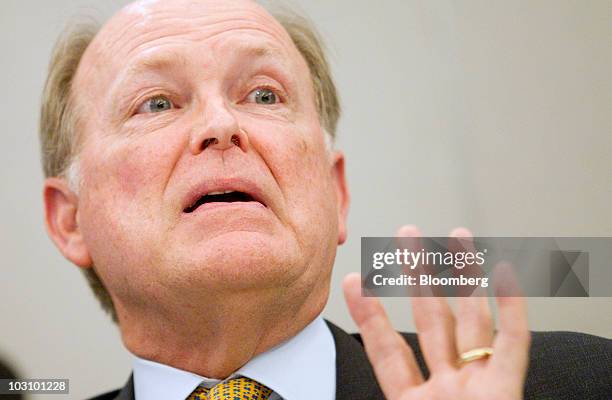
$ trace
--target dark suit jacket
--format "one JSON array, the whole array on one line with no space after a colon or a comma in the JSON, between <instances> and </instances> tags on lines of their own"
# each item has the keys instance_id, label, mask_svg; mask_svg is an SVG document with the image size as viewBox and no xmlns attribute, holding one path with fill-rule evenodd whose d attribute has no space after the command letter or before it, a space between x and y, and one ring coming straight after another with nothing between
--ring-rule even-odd
<instances>
[{"instance_id":1,"label":"dark suit jacket","mask_svg":"<svg viewBox=\"0 0 612 400\"><path fill-rule=\"evenodd\" d=\"M593 400L612 400L612 340L585 334L566 332L533 332L529 365L525 388L525 399L547 399L564 400L568 399ZM338 327L327 321L335 341L336 349L336 400L381 400L385 399L378 385L358 334L348 334ZM90 400L134 400L133 382L131 375L125 386L121 389L96 397ZM401 333L413 350L426 377L428 373L417 340L416 333Z\"/></svg>"}]
</instances>

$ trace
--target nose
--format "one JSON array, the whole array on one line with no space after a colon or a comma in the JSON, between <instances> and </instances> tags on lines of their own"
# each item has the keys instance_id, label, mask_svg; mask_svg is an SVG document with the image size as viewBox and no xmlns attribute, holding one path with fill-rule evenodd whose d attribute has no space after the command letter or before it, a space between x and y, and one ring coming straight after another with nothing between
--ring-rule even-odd
<instances>
[{"instance_id":1,"label":"nose","mask_svg":"<svg viewBox=\"0 0 612 400\"><path fill-rule=\"evenodd\" d=\"M232 111L223 100L216 100L207 103L204 112L204 123L195 126L190 138L189 145L190 150L193 155L197 155L207 149L215 149L223 151L235 147L245 151L248 145L248 138L246 134L240 127L238 121Z\"/></svg>"}]
</instances>

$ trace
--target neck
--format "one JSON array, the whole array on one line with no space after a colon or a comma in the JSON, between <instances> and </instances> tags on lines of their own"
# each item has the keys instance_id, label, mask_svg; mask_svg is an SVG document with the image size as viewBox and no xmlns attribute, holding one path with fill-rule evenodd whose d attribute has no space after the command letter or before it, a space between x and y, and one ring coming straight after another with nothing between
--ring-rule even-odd
<instances>
[{"instance_id":1,"label":"neck","mask_svg":"<svg viewBox=\"0 0 612 400\"><path fill-rule=\"evenodd\" d=\"M180 304L155 304L145 309L126 307L119 301L115 301L123 341L127 349L137 356L210 378L225 379L257 355L295 336L320 314L328 295L328 285L310 291L302 298L294 292L284 295L276 290L272 293L208 294L203 301ZM213 301L220 298L224 301Z\"/></svg>"}]
</instances>

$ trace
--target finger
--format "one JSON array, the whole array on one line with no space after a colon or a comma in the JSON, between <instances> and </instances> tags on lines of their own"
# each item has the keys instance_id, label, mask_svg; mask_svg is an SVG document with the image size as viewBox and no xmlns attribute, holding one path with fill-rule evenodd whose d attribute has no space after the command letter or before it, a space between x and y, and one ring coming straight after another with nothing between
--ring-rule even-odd
<instances>
[{"instance_id":1,"label":"finger","mask_svg":"<svg viewBox=\"0 0 612 400\"><path fill-rule=\"evenodd\" d=\"M456 332L457 348L460 354L476 348L487 347L491 347L493 340L493 324L491 312L487 297L484 297L481 289L473 292L471 297L468 293L462 293L468 296L459 297L457 301ZM450 235L450 239L456 238L461 240L451 241L456 243L448 246L453 251L459 251L475 253L475 249L470 231L464 228L459 228L452 231ZM464 368L471 368L485 361L484 359L468 363ZM459 243L460 248L456 247Z\"/></svg>"},{"instance_id":2,"label":"finger","mask_svg":"<svg viewBox=\"0 0 612 400\"><path fill-rule=\"evenodd\" d=\"M465 228L456 228L450 233L448 241L448 248L451 253L455 254L455 265L452 269L453 275L457 277L462 276L467 279L474 278L480 278L484 276L484 272L478 263L476 256L476 250L471 231ZM486 295L484 290L479 289L479 283L475 285L470 285L458 286L456 292L456 297L465 297L473 295L477 295L482 296ZM478 280L475 282L481 282Z\"/></svg>"},{"instance_id":3,"label":"finger","mask_svg":"<svg viewBox=\"0 0 612 400\"><path fill-rule=\"evenodd\" d=\"M422 235L419 229L414 225L402 225L396 232L396 239L400 248L405 248L414 251L420 246L420 240L418 240Z\"/></svg>"},{"instance_id":4,"label":"finger","mask_svg":"<svg viewBox=\"0 0 612 400\"><path fill-rule=\"evenodd\" d=\"M454 319L448 303L443 297L422 297L427 294L428 287L417 286L413 291L414 295L411 299L413 314L418 334L418 339L429 370L433 372L453 367L457 355L454 334ZM410 250L417 252L422 248L421 238L423 234L414 226L408 225L400 228L397 232L398 240L404 239L410 246ZM416 267L420 274L431 274L434 272L425 264L421 264Z\"/></svg>"},{"instance_id":5,"label":"finger","mask_svg":"<svg viewBox=\"0 0 612 400\"><path fill-rule=\"evenodd\" d=\"M404 225L397 230L395 235L396 247L402 251L417 252L421 247L421 239L420 241L421 234L418 228L413 225ZM402 273L417 282L423 269L421 264L412 265L412 261L403 266ZM413 285L408 285L406 288L406 294L408 297L418 295L418 287L414 287Z\"/></svg>"},{"instance_id":6,"label":"finger","mask_svg":"<svg viewBox=\"0 0 612 400\"><path fill-rule=\"evenodd\" d=\"M530 339L530 333L528 327L526 300L521 294L514 274L510 265L506 264L496 267L496 282L502 282L502 286L498 286L497 301L499 316L499 329L494 342L494 352L491 358L491 364L494 369L498 370L499 374L515 378L518 385L524 382L528 363Z\"/></svg>"},{"instance_id":7,"label":"finger","mask_svg":"<svg viewBox=\"0 0 612 400\"><path fill-rule=\"evenodd\" d=\"M423 378L412 350L401 336L392 327L382 306L377 298L361 296L361 280L359 274L353 273L344 278L343 287L346 300L349 310L353 319L358 326L361 334L366 352L371 363L378 381L387 398L392 399L398 398L412 387L423 382Z\"/></svg>"},{"instance_id":8,"label":"finger","mask_svg":"<svg viewBox=\"0 0 612 400\"><path fill-rule=\"evenodd\" d=\"M423 249L422 234L420 230L415 225L405 225L396 230L396 240L398 248L407 250L413 253L419 253ZM409 269L403 271L414 278L418 282L420 281L419 277L422 275L435 275L435 270L434 266L426 263L422 256L415 265L411 265ZM425 296L429 294L435 295L438 289L427 286L418 285L409 288L409 294L416 296Z\"/></svg>"},{"instance_id":9,"label":"finger","mask_svg":"<svg viewBox=\"0 0 612 400\"><path fill-rule=\"evenodd\" d=\"M455 367L457 353L454 334L454 328L455 322L450 308L445 298L441 297L412 297L412 308L419 341L423 354L428 366L429 370L433 373L449 369Z\"/></svg>"},{"instance_id":10,"label":"finger","mask_svg":"<svg viewBox=\"0 0 612 400\"><path fill-rule=\"evenodd\" d=\"M478 296L476 297L461 297L457 299L457 314L456 333L457 347L459 354L478 348L487 347L491 347L493 343L493 323L490 309L488 303L488 298ZM468 363L464 368L470 368L477 366L486 361L486 358Z\"/></svg>"}]
</instances>

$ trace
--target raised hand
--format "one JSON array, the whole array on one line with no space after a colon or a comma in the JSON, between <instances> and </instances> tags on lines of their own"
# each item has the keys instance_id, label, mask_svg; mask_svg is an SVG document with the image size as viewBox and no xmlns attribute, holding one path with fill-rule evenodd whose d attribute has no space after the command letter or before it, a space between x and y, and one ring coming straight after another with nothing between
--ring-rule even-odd
<instances>
[{"instance_id":1,"label":"raised hand","mask_svg":"<svg viewBox=\"0 0 612 400\"><path fill-rule=\"evenodd\" d=\"M457 299L457 311L455 316L444 297L411 297L412 309L420 346L430 373L429 379L425 380L418 366L413 352L401 335L394 330L378 298L361 296L361 277L357 273L346 276L343 284L345 296L350 312L360 331L366 351L385 396L390 400L433 400L438 399L469 400L522 400L524 382L527 368L530 339L528 328L525 299L521 297L496 297L499 314L499 326L496 336L487 297L461 297ZM474 349L492 349L492 355L479 354L474 361L460 362L460 356ZM398 231L398 236L415 237L421 236L415 227L404 227ZM472 235L465 229L457 229L450 235L469 239Z\"/></svg>"}]
</instances>

